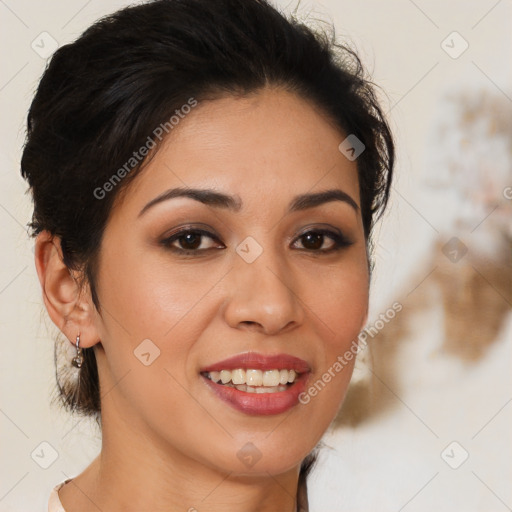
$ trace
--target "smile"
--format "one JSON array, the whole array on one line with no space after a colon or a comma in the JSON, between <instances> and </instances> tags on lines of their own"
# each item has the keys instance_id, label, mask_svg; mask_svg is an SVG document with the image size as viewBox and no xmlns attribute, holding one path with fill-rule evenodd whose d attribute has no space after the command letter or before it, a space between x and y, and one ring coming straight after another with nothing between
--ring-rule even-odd
<instances>
[{"instance_id":1,"label":"smile","mask_svg":"<svg viewBox=\"0 0 512 512\"><path fill-rule=\"evenodd\" d=\"M202 369L200 373L204 381L217 397L237 410L249 415L270 415L285 412L298 404L298 397L303 390L311 370L306 362L293 356L281 355L268 356L249 352L220 362Z\"/></svg>"},{"instance_id":2,"label":"smile","mask_svg":"<svg viewBox=\"0 0 512 512\"><path fill-rule=\"evenodd\" d=\"M226 370L206 372L205 376L214 382L233 387L240 391L251 393L273 393L287 390L287 384L292 384L295 380L298 374L293 369L289 370L285 369L280 370L276 369L263 371L258 369L235 369L234 371Z\"/></svg>"}]
</instances>

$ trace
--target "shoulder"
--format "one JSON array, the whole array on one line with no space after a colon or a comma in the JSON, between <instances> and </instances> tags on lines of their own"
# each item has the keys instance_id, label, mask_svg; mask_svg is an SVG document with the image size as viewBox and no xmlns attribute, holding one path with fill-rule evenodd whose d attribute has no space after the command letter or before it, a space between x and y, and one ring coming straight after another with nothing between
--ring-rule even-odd
<instances>
[{"instance_id":1,"label":"shoulder","mask_svg":"<svg viewBox=\"0 0 512 512\"><path fill-rule=\"evenodd\" d=\"M66 483L70 481L69 479L57 485L51 492L48 503L48 512L65 512L65 511L60 500L58 492Z\"/></svg>"}]
</instances>

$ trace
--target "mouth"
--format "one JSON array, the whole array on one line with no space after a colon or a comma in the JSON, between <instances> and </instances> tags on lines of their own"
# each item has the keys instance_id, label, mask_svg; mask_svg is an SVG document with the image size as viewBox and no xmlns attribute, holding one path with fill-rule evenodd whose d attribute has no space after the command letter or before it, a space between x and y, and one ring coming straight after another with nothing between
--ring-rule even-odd
<instances>
[{"instance_id":1,"label":"mouth","mask_svg":"<svg viewBox=\"0 0 512 512\"><path fill-rule=\"evenodd\" d=\"M262 371L258 369L240 369L215 371L202 373L202 375L217 384L234 388L240 391L251 393L272 393L286 391L286 389L294 383L299 374L292 369L275 369Z\"/></svg>"},{"instance_id":2,"label":"mouth","mask_svg":"<svg viewBox=\"0 0 512 512\"><path fill-rule=\"evenodd\" d=\"M293 356L281 354L272 356L267 356L254 353L246 353L215 364L201 370L200 374L208 386L216 396L236 409L247 414L256 415L265 415L278 414L286 411L298 403L298 397L305 388L305 384L311 370L306 362Z\"/></svg>"}]
</instances>

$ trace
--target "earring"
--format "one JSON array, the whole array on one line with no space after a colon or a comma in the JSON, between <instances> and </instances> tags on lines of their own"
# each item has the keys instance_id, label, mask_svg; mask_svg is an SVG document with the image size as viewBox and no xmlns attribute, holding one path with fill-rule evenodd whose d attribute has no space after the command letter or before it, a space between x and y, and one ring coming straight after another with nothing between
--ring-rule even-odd
<instances>
[{"instance_id":1,"label":"earring","mask_svg":"<svg viewBox=\"0 0 512 512\"><path fill-rule=\"evenodd\" d=\"M80 339L80 333L79 333L76 338L76 355L72 360L72 365L76 367L77 368L81 368L83 362L82 349L79 345Z\"/></svg>"}]
</instances>

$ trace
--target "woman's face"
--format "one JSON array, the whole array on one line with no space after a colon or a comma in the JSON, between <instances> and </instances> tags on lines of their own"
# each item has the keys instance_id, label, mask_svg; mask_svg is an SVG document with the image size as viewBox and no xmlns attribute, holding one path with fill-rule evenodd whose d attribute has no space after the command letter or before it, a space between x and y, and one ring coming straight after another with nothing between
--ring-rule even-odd
<instances>
[{"instance_id":1,"label":"woman's face","mask_svg":"<svg viewBox=\"0 0 512 512\"><path fill-rule=\"evenodd\" d=\"M368 268L361 215L356 162L350 161L337 149L344 138L311 103L279 89L266 89L245 98L231 97L200 103L175 127L154 159L129 186L126 196L114 207L101 244L97 281L101 311L94 320L100 344L97 353L102 391L102 415L105 432L115 423L117 435L130 437L129 442L151 439L171 457L241 474L277 474L293 468L310 452L332 421L344 397L353 368L353 359L340 369L339 360L360 332L366 317L368 300ZM212 379L249 379L249 392L208 379L207 369ZM293 379L292 368L299 373L293 385L274 387L278 379ZM297 394L317 383L316 397ZM175 191L196 190L189 197ZM335 191L323 198L317 193ZM242 355L239 361L224 361Z\"/></svg>"}]
</instances>

